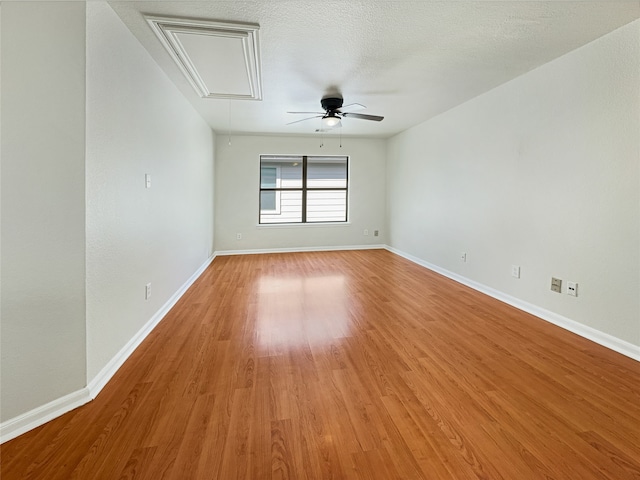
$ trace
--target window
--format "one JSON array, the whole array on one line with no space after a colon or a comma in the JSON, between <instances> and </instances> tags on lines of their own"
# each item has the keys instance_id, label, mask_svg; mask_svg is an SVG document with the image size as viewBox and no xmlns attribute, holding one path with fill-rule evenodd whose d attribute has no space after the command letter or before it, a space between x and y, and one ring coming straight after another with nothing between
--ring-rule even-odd
<instances>
[{"instance_id":1,"label":"window","mask_svg":"<svg viewBox=\"0 0 640 480\"><path fill-rule=\"evenodd\" d=\"M348 176L348 156L305 156L261 155L260 160L260 193L259 224L343 222L347 222Z\"/></svg>"}]
</instances>

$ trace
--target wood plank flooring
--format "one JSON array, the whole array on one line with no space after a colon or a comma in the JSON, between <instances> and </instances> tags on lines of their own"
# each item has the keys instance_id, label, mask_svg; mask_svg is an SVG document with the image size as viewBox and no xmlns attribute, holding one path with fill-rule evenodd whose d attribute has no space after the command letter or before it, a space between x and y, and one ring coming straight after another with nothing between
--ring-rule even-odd
<instances>
[{"instance_id":1,"label":"wood plank flooring","mask_svg":"<svg viewBox=\"0 0 640 480\"><path fill-rule=\"evenodd\" d=\"M148 337L94 401L1 446L1 480L56 479L361 479L497 480L552 479L609 480L640 479L640 364L431 272L383 250L219 257Z\"/></svg>"}]
</instances>

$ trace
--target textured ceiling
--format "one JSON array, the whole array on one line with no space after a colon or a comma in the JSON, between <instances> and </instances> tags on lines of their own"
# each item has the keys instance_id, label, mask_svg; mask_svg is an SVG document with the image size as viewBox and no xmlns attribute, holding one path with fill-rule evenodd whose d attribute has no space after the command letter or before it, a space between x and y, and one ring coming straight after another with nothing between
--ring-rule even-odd
<instances>
[{"instance_id":1,"label":"textured ceiling","mask_svg":"<svg viewBox=\"0 0 640 480\"><path fill-rule=\"evenodd\" d=\"M343 120L342 135L390 136L432 117L556 58L640 17L640 1L425 1L397 0L335 1L271 0L238 1L176 1L109 2L117 14L215 131L222 132L289 134L311 134L319 127L319 121L312 120L291 125L285 124L302 117L290 115L286 111L319 111L321 97L328 92L339 90L347 103L359 103L369 107L361 113L386 116L381 123L352 119ZM201 99L182 75L145 21L144 14L260 24L260 36L263 101Z\"/></svg>"}]
</instances>

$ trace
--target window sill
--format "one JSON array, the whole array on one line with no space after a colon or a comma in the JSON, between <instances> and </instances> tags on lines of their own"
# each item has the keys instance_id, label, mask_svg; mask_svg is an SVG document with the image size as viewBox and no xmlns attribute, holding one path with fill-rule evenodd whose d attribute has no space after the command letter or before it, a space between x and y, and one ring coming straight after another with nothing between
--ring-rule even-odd
<instances>
[{"instance_id":1,"label":"window sill","mask_svg":"<svg viewBox=\"0 0 640 480\"><path fill-rule=\"evenodd\" d=\"M315 223L285 223L263 224L258 224L256 228L264 228L268 229L275 228L296 228L294 229L312 227L310 228L329 227L346 227L352 224L349 222L319 222Z\"/></svg>"}]
</instances>

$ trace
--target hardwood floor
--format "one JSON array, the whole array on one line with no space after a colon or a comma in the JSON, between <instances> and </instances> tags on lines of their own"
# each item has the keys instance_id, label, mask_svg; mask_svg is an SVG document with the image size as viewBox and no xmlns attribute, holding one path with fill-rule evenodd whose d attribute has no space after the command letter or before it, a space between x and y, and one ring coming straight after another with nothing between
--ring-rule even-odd
<instances>
[{"instance_id":1,"label":"hardwood floor","mask_svg":"<svg viewBox=\"0 0 640 480\"><path fill-rule=\"evenodd\" d=\"M384 250L218 257L113 378L96 400L2 446L2 479L369 479L430 479L550 479L613 480L640 479L640 364L413 264Z\"/></svg>"}]
</instances>

